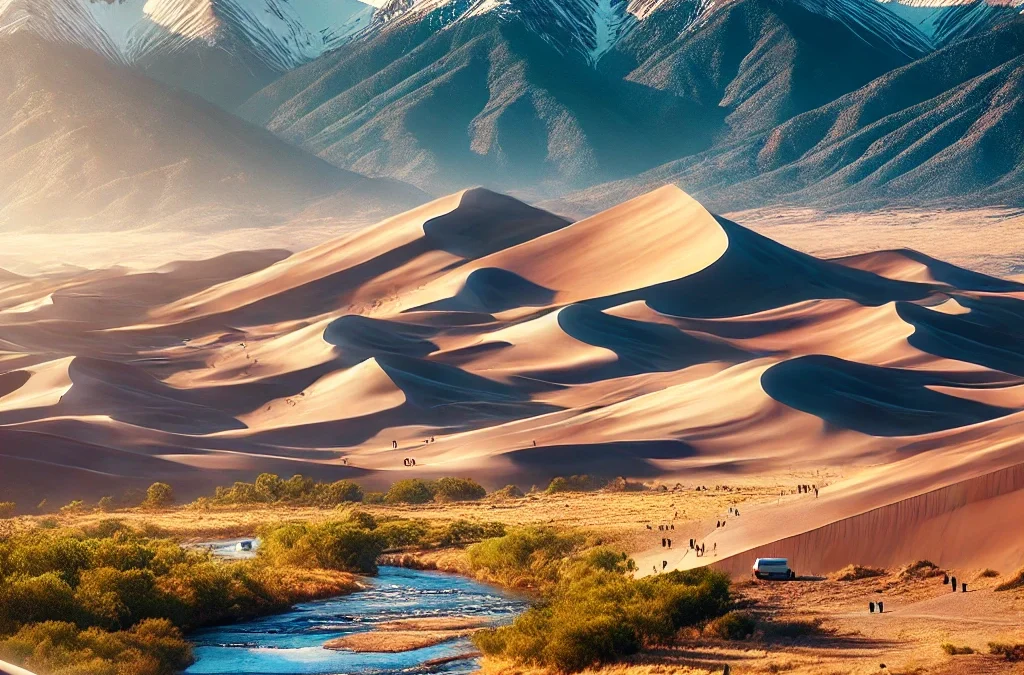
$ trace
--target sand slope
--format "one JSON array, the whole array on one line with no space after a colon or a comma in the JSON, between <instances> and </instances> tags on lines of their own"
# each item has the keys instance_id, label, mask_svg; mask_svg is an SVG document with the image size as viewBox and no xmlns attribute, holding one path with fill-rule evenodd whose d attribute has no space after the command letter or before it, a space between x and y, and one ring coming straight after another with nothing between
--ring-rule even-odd
<instances>
[{"instance_id":1,"label":"sand slope","mask_svg":"<svg viewBox=\"0 0 1024 675\"><path fill-rule=\"evenodd\" d=\"M673 559L678 567L715 562L741 574L755 553L788 554L801 569L821 572L852 562L890 566L917 557L1008 567L1022 551L998 515L1021 509L1024 424L1024 294L1019 283L985 276L904 249L827 261L802 254L711 213L677 188L665 187L575 224L483 188L462 191L298 254L240 253L201 263L180 263L143 274L116 269L5 278L0 291L0 492L24 500L93 498L161 478L187 497L266 471L334 479L356 476L373 489L402 476L471 475L491 486L542 484L558 474L584 473L662 481L670 485L727 484L825 469L848 477L813 496L786 494L722 528L701 531L719 557Z\"/></svg>"}]
</instances>

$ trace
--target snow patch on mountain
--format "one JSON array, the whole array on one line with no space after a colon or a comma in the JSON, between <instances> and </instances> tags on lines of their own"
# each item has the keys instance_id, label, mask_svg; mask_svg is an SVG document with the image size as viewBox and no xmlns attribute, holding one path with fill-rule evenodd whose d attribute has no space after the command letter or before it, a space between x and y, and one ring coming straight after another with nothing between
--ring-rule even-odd
<instances>
[{"instance_id":1,"label":"snow patch on mountain","mask_svg":"<svg viewBox=\"0 0 1024 675\"><path fill-rule=\"evenodd\" d=\"M1011 14L1024 12L1024 0L877 0L888 10L906 21L922 33L934 47L940 47L951 42L990 28Z\"/></svg>"},{"instance_id":2,"label":"snow patch on mountain","mask_svg":"<svg viewBox=\"0 0 1024 675\"><path fill-rule=\"evenodd\" d=\"M78 45L99 52L115 61L131 64L154 52L183 50L195 43L209 45L241 45L271 68L283 71L299 66L342 44L353 35L370 25L375 8L371 3L353 0L0 0L0 33L29 28L49 40Z\"/></svg>"}]
</instances>

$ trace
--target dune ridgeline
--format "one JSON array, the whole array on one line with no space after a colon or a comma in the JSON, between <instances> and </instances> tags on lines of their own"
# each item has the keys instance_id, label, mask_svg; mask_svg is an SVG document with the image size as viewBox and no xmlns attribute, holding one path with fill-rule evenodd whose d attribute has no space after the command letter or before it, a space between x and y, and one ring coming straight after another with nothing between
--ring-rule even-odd
<instances>
[{"instance_id":1,"label":"dune ridgeline","mask_svg":"<svg viewBox=\"0 0 1024 675\"><path fill-rule=\"evenodd\" d=\"M544 484L553 476L584 473L668 484L740 483L750 477L835 468L851 478L747 516L714 536L720 556L747 551L788 554L819 571L856 562L884 566L924 555L943 564L1013 567L1022 553L1001 515L1024 510L1024 285L974 273L910 251L884 251L828 261L802 254L711 213L676 187L665 187L575 223L486 189L465 190L298 254L243 253L136 274L120 268L0 279L0 490L29 512L44 497L52 503L95 498L161 480L187 498L265 472L330 480L349 478L375 488L402 478L460 475L494 486Z\"/></svg>"}]
</instances>

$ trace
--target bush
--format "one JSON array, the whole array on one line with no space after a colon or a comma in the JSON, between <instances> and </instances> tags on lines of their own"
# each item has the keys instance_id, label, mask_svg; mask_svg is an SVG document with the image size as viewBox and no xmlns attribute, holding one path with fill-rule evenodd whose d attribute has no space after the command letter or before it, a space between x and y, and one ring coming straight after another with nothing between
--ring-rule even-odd
<instances>
[{"instance_id":1,"label":"bush","mask_svg":"<svg viewBox=\"0 0 1024 675\"><path fill-rule=\"evenodd\" d=\"M194 663L190 644L185 640L180 631L167 620L149 619L138 624L129 630L109 633L93 628L82 630L73 623L52 621L24 627L11 637L0 640L0 653L35 670L44 670L54 675L174 675Z\"/></svg>"},{"instance_id":2,"label":"bush","mask_svg":"<svg viewBox=\"0 0 1024 675\"><path fill-rule=\"evenodd\" d=\"M457 520L444 526L437 543L441 546L453 546L486 539L505 536L506 532L504 525L497 523L477 523L464 520Z\"/></svg>"},{"instance_id":3,"label":"bush","mask_svg":"<svg viewBox=\"0 0 1024 675\"><path fill-rule=\"evenodd\" d=\"M259 556L276 564L362 573L375 573L377 569L377 557L387 548L387 539L380 530L368 530L350 522L327 522L316 524L289 524L264 530L261 534L262 544L259 550Z\"/></svg>"},{"instance_id":4,"label":"bush","mask_svg":"<svg viewBox=\"0 0 1024 675\"><path fill-rule=\"evenodd\" d=\"M116 509L116 505L112 496L104 496L99 500L97 504L97 508L101 511L106 512L111 512Z\"/></svg>"},{"instance_id":5,"label":"bush","mask_svg":"<svg viewBox=\"0 0 1024 675\"><path fill-rule=\"evenodd\" d=\"M515 485L510 484L496 491L491 495L494 499L501 500L519 499L525 497L525 495L521 489Z\"/></svg>"},{"instance_id":6,"label":"bush","mask_svg":"<svg viewBox=\"0 0 1024 675\"><path fill-rule=\"evenodd\" d=\"M579 550L584 544L583 536L561 534L549 528L526 527L516 529L501 537L485 540L468 548L469 563L472 569L483 576L510 586L534 586L552 582L556 579L563 559Z\"/></svg>"},{"instance_id":7,"label":"bush","mask_svg":"<svg viewBox=\"0 0 1024 675\"><path fill-rule=\"evenodd\" d=\"M661 644L671 639L680 628L720 615L730 602L728 576L708 570L685 573L676 572L637 580L621 572L595 568L585 556L568 562L557 583L541 604L526 611L509 626L478 632L473 641L486 655L499 657L521 664L550 668L562 672L571 672L606 663L636 652L644 646ZM613 558L602 553L592 559L607 562Z\"/></svg>"},{"instance_id":8,"label":"bush","mask_svg":"<svg viewBox=\"0 0 1024 675\"><path fill-rule=\"evenodd\" d=\"M979 574L979 578L994 578L1000 576L999 572L990 568L986 568Z\"/></svg>"},{"instance_id":9,"label":"bush","mask_svg":"<svg viewBox=\"0 0 1024 675\"><path fill-rule=\"evenodd\" d=\"M444 477L437 480L433 485L434 499L439 502L477 501L486 496L486 490L480 485L471 479L465 478Z\"/></svg>"},{"instance_id":10,"label":"bush","mask_svg":"<svg viewBox=\"0 0 1024 675\"><path fill-rule=\"evenodd\" d=\"M751 615L745 612L731 611L726 614L710 622L706 628L708 634L727 640L743 640L752 636L756 626L756 621Z\"/></svg>"},{"instance_id":11,"label":"bush","mask_svg":"<svg viewBox=\"0 0 1024 675\"><path fill-rule=\"evenodd\" d=\"M996 591L1003 591L1014 590L1020 588L1024 588L1024 567L1016 572L1014 576L995 588Z\"/></svg>"},{"instance_id":12,"label":"bush","mask_svg":"<svg viewBox=\"0 0 1024 675\"><path fill-rule=\"evenodd\" d=\"M943 575L943 571L936 565L930 561L926 560L920 560L903 568L900 573L901 580L929 578Z\"/></svg>"},{"instance_id":13,"label":"bush","mask_svg":"<svg viewBox=\"0 0 1024 675\"><path fill-rule=\"evenodd\" d=\"M167 483L157 482L151 485L147 490L146 495L146 499L143 505L148 508L165 508L174 504L175 500L174 494L172 489Z\"/></svg>"},{"instance_id":14,"label":"bush","mask_svg":"<svg viewBox=\"0 0 1024 675\"><path fill-rule=\"evenodd\" d=\"M364 494L363 504L371 505L381 505L385 503L385 493L381 492L369 492Z\"/></svg>"},{"instance_id":15,"label":"bush","mask_svg":"<svg viewBox=\"0 0 1024 675\"><path fill-rule=\"evenodd\" d=\"M387 549L417 546L423 543L429 532L427 525L419 521L405 520L382 522L378 527L378 532L385 538Z\"/></svg>"},{"instance_id":16,"label":"bush","mask_svg":"<svg viewBox=\"0 0 1024 675\"><path fill-rule=\"evenodd\" d=\"M552 494L564 492L582 492L595 491L601 489L606 482L588 475L575 475L568 477L557 477L552 480L546 490L547 493Z\"/></svg>"},{"instance_id":17,"label":"bush","mask_svg":"<svg viewBox=\"0 0 1024 675\"><path fill-rule=\"evenodd\" d=\"M967 655L974 654L975 650L968 646L959 646L949 643L945 643L940 646L944 652L949 655Z\"/></svg>"},{"instance_id":18,"label":"bush","mask_svg":"<svg viewBox=\"0 0 1024 675\"><path fill-rule=\"evenodd\" d=\"M6 519L11 518L15 515L16 511L16 504L13 502L0 502L0 519Z\"/></svg>"},{"instance_id":19,"label":"bush","mask_svg":"<svg viewBox=\"0 0 1024 675\"><path fill-rule=\"evenodd\" d=\"M840 581L851 581L882 576L885 574L885 570L869 567L857 565L848 565L848 566L830 576L833 580Z\"/></svg>"},{"instance_id":20,"label":"bush","mask_svg":"<svg viewBox=\"0 0 1024 675\"><path fill-rule=\"evenodd\" d=\"M263 560L223 563L214 561L207 552L186 551L172 541L149 538L147 532L135 530L116 520L103 520L87 530L39 529L13 534L0 541L0 635L14 636L0 640L0 657L21 662L41 671L71 675L176 673L189 664L180 659L171 627L187 630L214 623L238 621L289 608L292 604L352 590L354 584L349 576L320 569L311 572L290 567L268 567ZM337 537L342 543L321 545L331 532L322 535L309 547L322 555L308 563L341 568L361 564L363 551L374 557L372 544L359 537L368 531L350 526L356 533Z\"/></svg>"},{"instance_id":21,"label":"bush","mask_svg":"<svg viewBox=\"0 0 1024 675\"><path fill-rule=\"evenodd\" d=\"M1015 644L990 642L988 646L991 654L996 655L1003 655L1009 661L1015 662L1024 661L1024 644Z\"/></svg>"},{"instance_id":22,"label":"bush","mask_svg":"<svg viewBox=\"0 0 1024 675\"><path fill-rule=\"evenodd\" d=\"M74 500L59 509L61 514L74 514L83 512L85 508L83 500Z\"/></svg>"},{"instance_id":23,"label":"bush","mask_svg":"<svg viewBox=\"0 0 1024 675\"><path fill-rule=\"evenodd\" d=\"M384 499L385 503L390 504L423 504L432 501L434 497L434 492L431 485L420 479L407 479L395 482L387 492Z\"/></svg>"},{"instance_id":24,"label":"bush","mask_svg":"<svg viewBox=\"0 0 1024 675\"><path fill-rule=\"evenodd\" d=\"M361 502L363 499L363 491L358 485L351 481L345 480L341 480L333 483L325 484L318 484L315 491L316 495L316 501L322 506L334 506L345 503Z\"/></svg>"}]
</instances>

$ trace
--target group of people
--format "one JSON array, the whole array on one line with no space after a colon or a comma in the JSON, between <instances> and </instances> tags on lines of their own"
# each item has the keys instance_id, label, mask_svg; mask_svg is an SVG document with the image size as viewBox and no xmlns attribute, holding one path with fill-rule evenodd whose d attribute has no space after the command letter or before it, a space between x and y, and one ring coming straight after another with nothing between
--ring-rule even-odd
<instances>
[{"instance_id":1,"label":"group of people","mask_svg":"<svg viewBox=\"0 0 1024 675\"><path fill-rule=\"evenodd\" d=\"M869 612L874 614L875 610L877 604L878 613L883 613L883 602L881 601L876 602L869 602Z\"/></svg>"},{"instance_id":2,"label":"group of people","mask_svg":"<svg viewBox=\"0 0 1024 675\"><path fill-rule=\"evenodd\" d=\"M957 578L944 573L943 578L943 583L951 586L952 592L957 592ZM967 583L962 581L961 586L961 592L966 593L967 591Z\"/></svg>"},{"instance_id":3,"label":"group of people","mask_svg":"<svg viewBox=\"0 0 1024 675\"><path fill-rule=\"evenodd\" d=\"M802 484L798 486L798 494L808 494L813 491L816 498L818 497L818 489L815 484L809 485Z\"/></svg>"},{"instance_id":4,"label":"group of people","mask_svg":"<svg viewBox=\"0 0 1024 675\"><path fill-rule=\"evenodd\" d=\"M415 466L416 466L416 460L412 458L405 458L403 462L404 466L408 467Z\"/></svg>"},{"instance_id":5,"label":"group of people","mask_svg":"<svg viewBox=\"0 0 1024 675\"><path fill-rule=\"evenodd\" d=\"M423 441L424 444L430 444L435 442L435 437L431 437ZM399 445L397 440L392 440L392 449L398 449Z\"/></svg>"}]
</instances>

